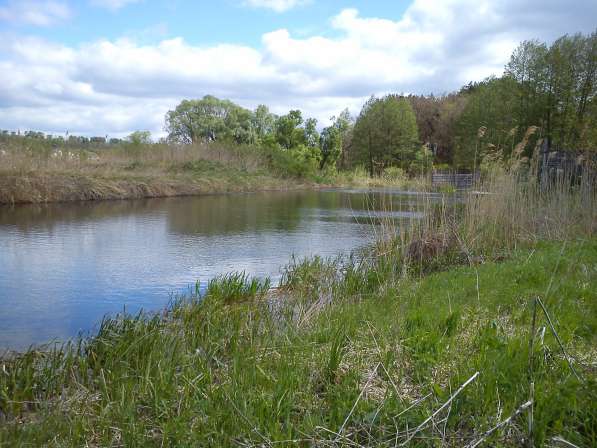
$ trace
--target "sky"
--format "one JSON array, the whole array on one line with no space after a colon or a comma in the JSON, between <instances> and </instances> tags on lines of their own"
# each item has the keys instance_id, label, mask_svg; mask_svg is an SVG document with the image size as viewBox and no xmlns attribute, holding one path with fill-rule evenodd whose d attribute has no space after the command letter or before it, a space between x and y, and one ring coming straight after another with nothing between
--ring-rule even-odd
<instances>
[{"instance_id":1,"label":"sky","mask_svg":"<svg viewBox=\"0 0 597 448\"><path fill-rule=\"evenodd\" d=\"M389 93L440 94L456 90L469 82L501 74L513 50L523 40L538 39L549 43L563 34L590 33L597 28L597 0L219 0L0 0L0 129L37 130L57 135L74 134L122 137L135 130L149 130L156 138L164 135L164 115L183 99L200 98L208 94L229 99L249 109L265 103L274 113L283 114L292 109L301 109L306 117L318 118L321 127L346 107L355 115L369 96Z\"/></svg>"}]
</instances>

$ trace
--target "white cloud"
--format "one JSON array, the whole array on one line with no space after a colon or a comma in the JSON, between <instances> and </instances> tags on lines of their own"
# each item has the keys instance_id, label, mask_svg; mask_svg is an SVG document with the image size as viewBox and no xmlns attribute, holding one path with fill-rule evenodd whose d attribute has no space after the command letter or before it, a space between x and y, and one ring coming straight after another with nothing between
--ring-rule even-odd
<instances>
[{"instance_id":1,"label":"white cloud","mask_svg":"<svg viewBox=\"0 0 597 448\"><path fill-rule=\"evenodd\" d=\"M367 96L391 92L440 93L456 89L469 81L500 73L511 52L522 39L537 38L548 41L565 33L593 30L592 17L597 16L597 4L578 1L564 6L553 0L531 1L522 6L514 0L497 2L485 0L445 1L416 0L400 20L364 17L355 9L343 10L329 21L336 37L296 37L283 28L264 34L260 48L226 44L203 46L192 45L181 38L164 40L154 45L143 45L129 39L95 41L75 47L50 43L39 39L16 38L0 40L0 125L6 128L30 128L55 132L67 130L89 134L125 134L136 129L149 129L160 134L165 113L184 98L196 98L208 94L230 99L252 109L259 103L266 103L277 113L285 113L291 108L299 108L323 122L347 106L356 114Z\"/></svg>"},{"instance_id":2,"label":"white cloud","mask_svg":"<svg viewBox=\"0 0 597 448\"><path fill-rule=\"evenodd\" d=\"M130 4L136 3L140 0L91 0L91 4L100 7L114 11L118 10Z\"/></svg>"},{"instance_id":3,"label":"white cloud","mask_svg":"<svg viewBox=\"0 0 597 448\"><path fill-rule=\"evenodd\" d=\"M0 20L37 26L50 26L68 19L72 16L70 9L66 3L62 1L47 0L43 1L33 0L12 0L7 2L5 6L0 6Z\"/></svg>"},{"instance_id":4,"label":"white cloud","mask_svg":"<svg viewBox=\"0 0 597 448\"><path fill-rule=\"evenodd\" d=\"M279 13L287 11L297 6L305 4L311 0L246 0L245 4L252 7L257 8L269 9Z\"/></svg>"}]
</instances>

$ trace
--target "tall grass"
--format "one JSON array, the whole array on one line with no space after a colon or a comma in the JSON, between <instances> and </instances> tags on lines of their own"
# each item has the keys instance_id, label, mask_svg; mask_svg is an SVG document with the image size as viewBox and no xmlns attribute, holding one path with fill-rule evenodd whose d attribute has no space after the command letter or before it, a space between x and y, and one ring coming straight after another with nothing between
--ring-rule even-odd
<instances>
[{"instance_id":1,"label":"tall grass","mask_svg":"<svg viewBox=\"0 0 597 448\"><path fill-rule=\"evenodd\" d=\"M8 146L0 144L0 204L134 198L176 196L235 191L251 191L295 188L314 184L313 180L285 176L283 170L273 169L266 151L253 147L212 143L208 145L176 146L157 144L131 144L107 145L96 148L64 147L54 148L46 142L39 142L34 139L24 139L16 142L9 141Z\"/></svg>"},{"instance_id":2,"label":"tall grass","mask_svg":"<svg viewBox=\"0 0 597 448\"><path fill-rule=\"evenodd\" d=\"M9 140L0 144L3 153L0 159L2 163L0 170L7 172L18 172L23 173L42 170L49 172L80 171L94 171L108 173L145 169L162 170L179 169L188 163L199 161L207 161L228 166L235 169L250 171L262 169L266 164L266 155L252 147L244 145L228 145L217 143L190 145L145 144L124 143L113 145L90 146L85 148L71 145L54 147L48 142L31 139Z\"/></svg>"}]
</instances>

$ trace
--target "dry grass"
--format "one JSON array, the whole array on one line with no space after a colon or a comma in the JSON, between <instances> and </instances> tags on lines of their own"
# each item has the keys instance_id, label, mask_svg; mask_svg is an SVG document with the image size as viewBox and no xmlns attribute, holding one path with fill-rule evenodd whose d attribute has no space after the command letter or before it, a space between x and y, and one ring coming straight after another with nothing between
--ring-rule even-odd
<instances>
[{"instance_id":1,"label":"dry grass","mask_svg":"<svg viewBox=\"0 0 597 448\"><path fill-rule=\"evenodd\" d=\"M255 151L241 146L229 147L213 144L208 145L186 146L150 145L105 147L94 151L79 149L62 149L22 147L5 147L0 154L0 204L136 198L193 195L209 193L302 188L313 183L304 180L294 179L283 179L267 172L261 155Z\"/></svg>"}]
</instances>

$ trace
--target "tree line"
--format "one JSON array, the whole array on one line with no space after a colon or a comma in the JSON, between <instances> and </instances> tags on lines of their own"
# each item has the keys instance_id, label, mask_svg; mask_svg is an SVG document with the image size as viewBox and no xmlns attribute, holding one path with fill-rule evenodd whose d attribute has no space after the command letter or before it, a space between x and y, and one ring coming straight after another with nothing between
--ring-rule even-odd
<instances>
[{"instance_id":1,"label":"tree line","mask_svg":"<svg viewBox=\"0 0 597 448\"><path fill-rule=\"evenodd\" d=\"M512 54L502 76L467 84L458 91L442 95L413 95L391 94L381 97L373 96L364 104L358 116L352 116L347 109L331 118L328 126L320 128L316 119L303 116L301 110L291 110L285 115L274 115L266 105L260 105L254 110L249 110L229 100L207 95L199 99L186 99L166 114L164 128L168 136L159 142L183 145L221 143L246 146L265 151L271 163L284 167L289 174L302 176L318 172L363 167L374 177L391 168L409 174L417 174L439 166L462 170L476 169L489 161L506 161L515 154L517 158L530 158L534 147L540 139L554 149L592 151L597 150L597 108L596 104L597 32L587 35L579 34L562 36L550 45L534 40L522 42ZM152 143L149 131L136 131L125 139L109 139L102 137L47 137L55 144L63 143L89 145L144 145ZM26 138L44 139L44 134L28 131ZM0 138L12 137L7 131L3 131Z\"/></svg>"},{"instance_id":2,"label":"tree line","mask_svg":"<svg viewBox=\"0 0 597 448\"><path fill-rule=\"evenodd\" d=\"M552 149L594 151L597 147L597 113L595 101L597 58L597 32L588 35L578 34L561 36L550 45L534 40L522 42L512 54L502 76L490 78L463 86L459 91L439 96L390 94L380 98L372 96L364 105L358 116L354 117L346 110L331 119L331 125L318 132L316 119L304 118L299 110L292 110L287 115L275 116L263 104L251 112L229 101L209 96L196 100L185 100L166 115L166 128L170 140L180 143L193 143L220 140L271 147L316 164L320 169L331 168L349 169L359 165L365 167L373 177L391 166L409 173L425 172L435 164L466 170L475 169L486 160L507 160L518 147L517 157L530 157L534 146L539 139L545 140Z\"/></svg>"}]
</instances>

